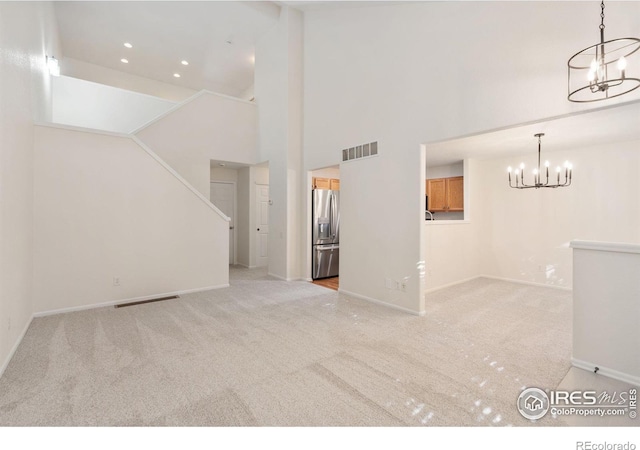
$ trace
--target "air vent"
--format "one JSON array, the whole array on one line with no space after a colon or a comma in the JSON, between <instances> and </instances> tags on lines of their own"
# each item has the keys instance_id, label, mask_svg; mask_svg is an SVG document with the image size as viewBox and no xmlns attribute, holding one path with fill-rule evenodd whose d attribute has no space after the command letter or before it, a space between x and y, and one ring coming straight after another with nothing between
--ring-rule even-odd
<instances>
[{"instance_id":1,"label":"air vent","mask_svg":"<svg viewBox=\"0 0 640 450\"><path fill-rule=\"evenodd\" d=\"M342 150L342 162L347 162L352 160L370 157L378 155L378 141L360 145L350 148Z\"/></svg>"},{"instance_id":2,"label":"air vent","mask_svg":"<svg viewBox=\"0 0 640 450\"><path fill-rule=\"evenodd\" d=\"M138 305L168 300L176 299L181 298L178 296L167 296L169 297L164 297L146 300L132 302L114 305L115 308L119 308Z\"/></svg>"}]
</instances>

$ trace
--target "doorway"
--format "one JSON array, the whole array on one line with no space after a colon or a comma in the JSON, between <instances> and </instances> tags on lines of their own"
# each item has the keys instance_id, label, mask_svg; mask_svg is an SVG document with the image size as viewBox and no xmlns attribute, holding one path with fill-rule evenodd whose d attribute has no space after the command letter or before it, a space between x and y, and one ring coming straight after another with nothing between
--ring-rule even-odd
<instances>
[{"instance_id":1,"label":"doorway","mask_svg":"<svg viewBox=\"0 0 640 450\"><path fill-rule=\"evenodd\" d=\"M236 184L233 182L224 182L216 181L210 183L210 200L217 208L231 219L229 223L229 265L235 264L235 246L236 200Z\"/></svg>"}]
</instances>

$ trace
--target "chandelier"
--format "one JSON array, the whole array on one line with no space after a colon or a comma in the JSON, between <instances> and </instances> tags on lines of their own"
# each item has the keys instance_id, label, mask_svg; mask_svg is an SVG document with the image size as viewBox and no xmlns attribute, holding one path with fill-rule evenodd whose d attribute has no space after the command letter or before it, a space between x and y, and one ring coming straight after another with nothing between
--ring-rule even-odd
<instances>
[{"instance_id":1,"label":"chandelier","mask_svg":"<svg viewBox=\"0 0 640 450\"><path fill-rule=\"evenodd\" d=\"M538 138L538 163L537 168L533 169L534 184L526 185L524 178L524 170L525 166L522 162L519 167L514 170L508 166L509 182L509 186L516 189L543 188L554 188L563 187L571 185L572 177L572 166L567 160L564 164L564 181L561 185L561 175L562 169L560 166L556 167L556 184L549 184L549 161L545 161L544 165L545 171L545 182L542 183L543 173L540 169L541 161L541 138L545 133L538 133L533 135ZM515 185L512 184L512 171L515 176Z\"/></svg>"},{"instance_id":2,"label":"chandelier","mask_svg":"<svg viewBox=\"0 0 640 450\"><path fill-rule=\"evenodd\" d=\"M634 61L633 67L628 67L629 63L628 59L638 59L640 46L640 38L622 38L606 41L604 37L604 7L604 0L601 5L600 43L588 47L572 56L568 62L568 100L580 103L598 101L616 97L630 92L640 87L640 61Z\"/></svg>"}]
</instances>

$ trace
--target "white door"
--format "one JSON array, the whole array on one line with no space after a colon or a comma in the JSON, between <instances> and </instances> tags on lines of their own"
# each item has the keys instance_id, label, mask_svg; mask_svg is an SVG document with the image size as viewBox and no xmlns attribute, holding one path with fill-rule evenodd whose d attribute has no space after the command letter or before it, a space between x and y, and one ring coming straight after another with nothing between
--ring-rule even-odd
<instances>
[{"instance_id":1,"label":"white door","mask_svg":"<svg viewBox=\"0 0 640 450\"><path fill-rule=\"evenodd\" d=\"M231 218L229 225L229 264L235 264L235 235L234 231L235 225L235 193L236 187L234 183L216 182L210 182L210 201L227 216Z\"/></svg>"},{"instance_id":2,"label":"white door","mask_svg":"<svg viewBox=\"0 0 640 450\"><path fill-rule=\"evenodd\" d=\"M257 184L256 189L256 266L266 266L268 262L268 225L269 191L269 186Z\"/></svg>"}]
</instances>

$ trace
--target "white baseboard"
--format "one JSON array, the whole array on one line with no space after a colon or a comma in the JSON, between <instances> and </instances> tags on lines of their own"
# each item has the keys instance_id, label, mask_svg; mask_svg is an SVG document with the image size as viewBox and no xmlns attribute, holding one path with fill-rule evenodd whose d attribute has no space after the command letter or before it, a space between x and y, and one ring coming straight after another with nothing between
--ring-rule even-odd
<instances>
[{"instance_id":1,"label":"white baseboard","mask_svg":"<svg viewBox=\"0 0 640 450\"><path fill-rule=\"evenodd\" d=\"M34 316L33 315L27 322L21 333L11 349L5 360L0 367L0 378L1 378L18 348L22 341L27 331L33 320Z\"/></svg>"},{"instance_id":2,"label":"white baseboard","mask_svg":"<svg viewBox=\"0 0 640 450\"><path fill-rule=\"evenodd\" d=\"M595 367L599 367L597 374L614 379L628 383L636 386L640 386L640 377L621 372L610 368L604 367L598 364L576 359L572 357L571 360L572 364L574 367L593 372Z\"/></svg>"},{"instance_id":3,"label":"white baseboard","mask_svg":"<svg viewBox=\"0 0 640 450\"><path fill-rule=\"evenodd\" d=\"M258 266L254 266L248 265L238 262L234 265L238 265L245 268L249 269L253 269L258 268Z\"/></svg>"},{"instance_id":4,"label":"white baseboard","mask_svg":"<svg viewBox=\"0 0 640 450\"><path fill-rule=\"evenodd\" d=\"M541 283L527 281L515 279L506 278L487 275L481 275L475 278L485 278L514 283L532 286L538 287L542 287L556 289L566 291L572 291L571 287L552 285Z\"/></svg>"},{"instance_id":5,"label":"white baseboard","mask_svg":"<svg viewBox=\"0 0 640 450\"><path fill-rule=\"evenodd\" d=\"M151 300L157 298L163 297L184 295L199 292L223 288L229 287L228 282L227 284L184 290L130 298L121 299L94 304L50 310L35 313L33 317L42 317L59 314L107 307L125 303L140 301Z\"/></svg>"},{"instance_id":6,"label":"white baseboard","mask_svg":"<svg viewBox=\"0 0 640 450\"><path fill-rule=\"evenodd\" d=\"M272 273L268 273L267 275L283 281L291 282L294 281L305 281L304 279L300 277L290 278L286 278Z\"/></svg>"},{"instance_id":7,"label":"white baseboard","mask_svg":"<svg viewBox=\"0 0 640 450\"><path fill-rule=\"evenodd\" d=\"M425 290L425 294L428 294L434 292L451 287L471 281L482 277L480 276L475 276L469 278L439 286Z\"/></svg>"},{"instance_id":8,"label":"white baseboard","mask_svg":"<svg viewBox=\"0 0 640 450\"><path fill-rule=\"evenodd\" d=\"M425 316L425 311L417 311L413 310L397 305L380 300L358 294L339 288L338 292L347 296L362 300L380 305L401 311L407 313L414 315L421 316Z\"/></svg>"}]
</instances>

